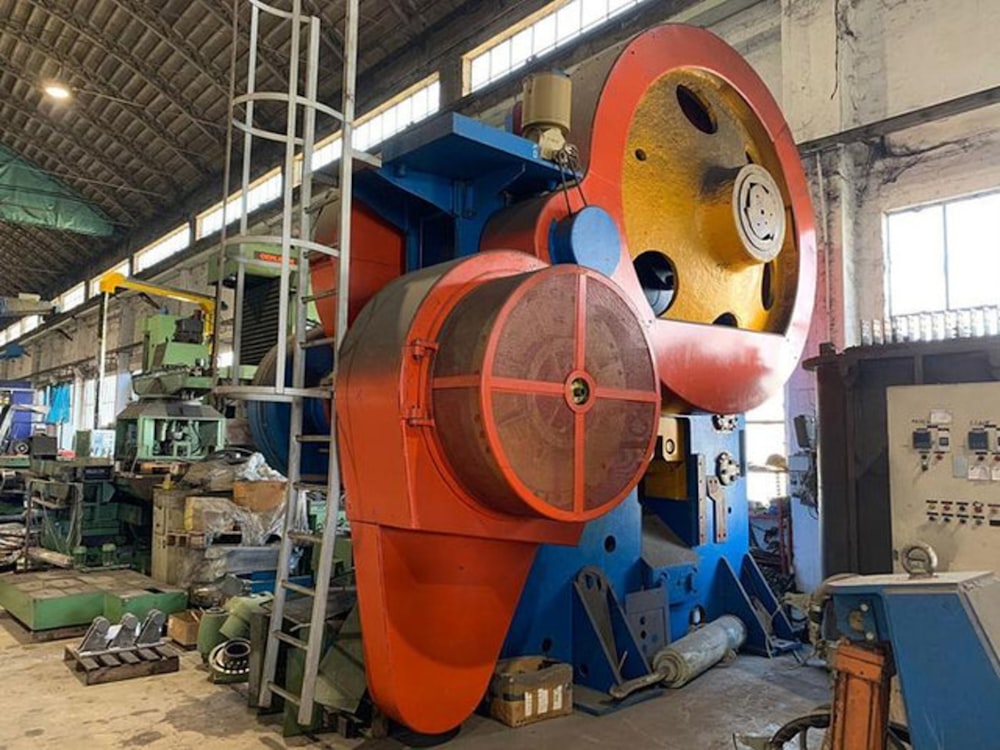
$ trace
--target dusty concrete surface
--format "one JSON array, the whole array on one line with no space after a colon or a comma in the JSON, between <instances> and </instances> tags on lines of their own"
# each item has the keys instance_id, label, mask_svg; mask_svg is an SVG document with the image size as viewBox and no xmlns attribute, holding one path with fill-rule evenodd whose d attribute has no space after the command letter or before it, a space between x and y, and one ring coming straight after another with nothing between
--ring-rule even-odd
<instances>
[{"instance_id":1,"label":"dusty concrete surface","mask_svg":"<svg viewBox=\"0 0 1000 750\"><path fill-rule=\"evenodd\" d=\"M42 644L25 643L19 626L0 610L0 663L4 676L0 730L0 750L55 748L149 748L153 750L288 748L362 748L366 750L395 750L409 746L398 739L349 743L334 735L283 740L277 721L262 721L246 707L245 687L211 685L196 653L184 654L180 672L85 688L61 660L66 641ZM811 668L801 668L788 657L772 661L745 656L729 667L714 669L685 688L601 718L578 714L513 731L485 717L472 717L457 736L444 746L451 750L495 750L515 748L594 747L628 750L660 748L667 750L732 750L732 733L764 733L827 699L826 675Z\"/></svg>"}]
</instances>

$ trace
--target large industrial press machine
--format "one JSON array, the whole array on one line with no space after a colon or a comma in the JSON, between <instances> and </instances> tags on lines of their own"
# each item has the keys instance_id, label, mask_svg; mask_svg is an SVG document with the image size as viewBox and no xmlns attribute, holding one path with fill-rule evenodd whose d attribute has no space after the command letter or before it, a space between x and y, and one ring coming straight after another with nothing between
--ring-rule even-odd
<instances>
[{"instance_id":1,"label":"large industrial press machine","mask_svg":"<svg viewBox=\"0 0 1000 750\"><path fill-rule=\"evenodd\" d=\"M335 413L355 563L368 690L382 711L415 730L434 733L454 729L477 707L500 656L540 654L572 664L581 699L597 710L654 672L657 651L694 628L732 614L744 622L748 650L768 655L794 646L794 629L749 554L742 415L782 387L804 347L815 292L815 242L808 190L791 134L766 86L738 54L706 30L670 25L655 28L594 58L573 73L535 77L505 131L453 113L437 115L385 144L381 165L355 174L349 299L352 325L339 355ZM313 293L327 337L334 331L336 259L313 263ZM287 420L287 406L260 403L249 406L251 424L264 451ZM319 402L306 412L305 434L329 432L328 415ZM304 461L323 472L321 448L303 444ZM318 242L337 235L328 213L319 219ZM322 386L328 368L313 366L308 386ZM281 467L283 457L270 450L269 463Z\"/></svg>"}]
</instances>

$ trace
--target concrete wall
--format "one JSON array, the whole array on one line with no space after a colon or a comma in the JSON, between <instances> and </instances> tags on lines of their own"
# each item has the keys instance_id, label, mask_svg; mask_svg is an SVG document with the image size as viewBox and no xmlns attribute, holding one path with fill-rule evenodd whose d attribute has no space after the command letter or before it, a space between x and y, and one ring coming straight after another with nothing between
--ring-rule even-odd
<instances>
[{"instance_id":1,"label":"concrete wall","mask_svg":"<svg viewBox=\"0 0 1000 750\"><path fill-rule=\"evenodd\" d=\"M994 32L1000 22L1000 3L984 0L783 0L782 55L784 108L797 141L803 142L881 120L1000 85L1000 58ZM886 211L1000 187L1000 123L997 106L904 130L873 142L849 145L822 154L828 215L818 217L826 224L834 278L832 299L826 302L830 338L838 347L857 343L860 319L884 316L886 309L884 267L883 217ZM817 189L815 156L808 165Z\"/></svg>"},{"instance_id":2,"label":"concrete wall","mask_svg":"<svg viewBox=\"0 0 1000 750\"><path fill-rule=\"evenodd\" d=\"M797 141L801 143L896 116L1000 85L1000 58L994 32L1000 22L1000 4L991 0L782 0L782 29L780 45L783 108ZM995 106L904 130L871 142L849 143L806 157L806 168L812 184L820 244L820 272L816 314L806 355L816 354L819 343L830 340L839 348L858 343L860 320L887 315L883 225L887 211L1000 187L1000 112ZM820 571L812 553L816 521L799 507L795 513L799 583L816 584ZM789 415L816 412L815 387L811 374L798 372L788 386Z\"/></svg>"}]
</instances>

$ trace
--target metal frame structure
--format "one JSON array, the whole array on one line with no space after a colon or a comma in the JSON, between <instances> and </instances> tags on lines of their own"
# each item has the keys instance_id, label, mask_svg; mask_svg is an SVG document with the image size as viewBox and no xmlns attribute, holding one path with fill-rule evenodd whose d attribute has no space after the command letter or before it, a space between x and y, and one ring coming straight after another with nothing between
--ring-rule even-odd
<instances>
[{"instance_id":1,"label":"metal frame structure","mask_svg":"<svg viewBox=\"0 0 1000 750\"><path fill-rule=\"evenodd\" d=\"M215 390L218 395L242 400L287 403L290 409L286 512L274 601L266 647L259 705L269 706L275 694L298 706L298 723L309 724L313 714L315 687L324 639L326 609L340 499L340 480L334 411L331 407L331 431L323 435L302 435L305 400L333 398L331 387L305 387L307 350L319 346L339 347L347 331L348 287L353 159L359 155L352 148L355 108L359 0L346 0L343 102L341 112L319 103L317 93L321 33L319 16L303 14L303 0L291 0L290 12L258 0L250 0L250 44L246 93L232 96L231 107L244 107L242 119L231 118L231 126L242 132L242 209L238 234L226 236L227 217L223 215L222 262L228 257L237 261L233 346L233 381ZM262 263L245 257L240 249L246 245L272 245L280 254L278 340L274 385L266 386L239 386L240 341L247 266ZM340 222L337 249L311 241L312 165L318 113L340 120L343 149L340 165ZM250 189L254 142L259 138L284 145L282 209L279 235L251 235L246 201ZM335 335L323 338L308 337L306 309L318 296L304 294L310 281L309 253L318 253L339 259L338 317ZM287 20L291 35L286 92L257 90L256 67L261 48L260 23L263 13ZM301 695L274 683L281 643L305 651L305 664ZM283 632L285 605L289 591L313 598L308 640L303 640ZM291 582L290 563L293 546L311 544L321 549L314 589ZM329 445L328 471L324 483L306 482L301 470L302 444L318 441ZM327 500L323 534L308 534L302 527L307 492L325 493ZM287 106L285 133L264 129L255 124L255 105L260 102L279 102ZM299 148L302 160L298 202L294 182ZM305 55L304 73L299 69L303 51ZM304 75L304 90L300 91L300 77ZM287 335L292 346L283 345Z\"/></svg>"}]
</instances>

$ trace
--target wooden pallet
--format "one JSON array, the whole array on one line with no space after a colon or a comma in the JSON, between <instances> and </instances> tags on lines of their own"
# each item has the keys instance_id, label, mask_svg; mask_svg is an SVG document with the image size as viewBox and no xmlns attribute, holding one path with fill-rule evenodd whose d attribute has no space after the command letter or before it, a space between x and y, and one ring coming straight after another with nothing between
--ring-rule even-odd
<instances>
[{"instance_id":1,"label":"wooden pallet","mask_svg":"<svg viewBox=\"0 0 1000 750\"><path fill-rule=\"evenodd\" d=\"M9 612L5 612L5 616L0 616L0 624L19 642L44 643L59 640L75 639L79 640L88 630L90 624L77 625L41 630L33 630L26 624Z\"/></svg>"},{"instance_id":2,"label":"wooden pallet","mask_svg":"<svg viewBox=\"0 0 1000 750\"><path fill-rule=\"evenodd\" d=\"M206 535L202 532L195 532L191 533L185 532L168 532L166 535L166 542L167 546L182 547L186 547L194 549L202 549L206 548Z\"/></svg>"},{"instance_id":3,"label":"wooden pallet","mask_svg":"<svg viewBox=\"0 0 1000 750\"><path fill-rule=\"evenodd\" d=\"M66 647L64 654L64 660L69 663L70 669L78 674L86 685L102 684L151 675L175 672L179 671L179 655L171 647L163 645L154 646L90 655L80 655L76 647Z\"/></svg>"}]
</instances>

